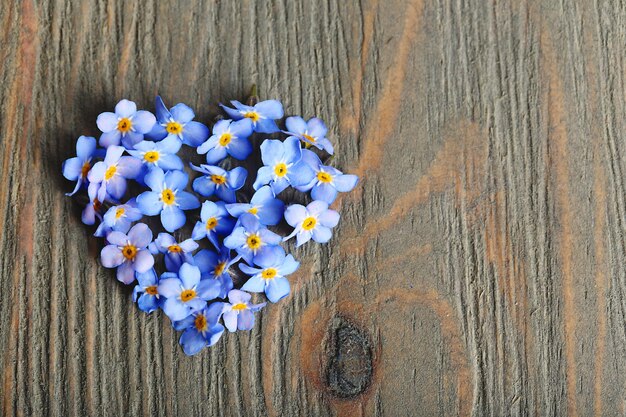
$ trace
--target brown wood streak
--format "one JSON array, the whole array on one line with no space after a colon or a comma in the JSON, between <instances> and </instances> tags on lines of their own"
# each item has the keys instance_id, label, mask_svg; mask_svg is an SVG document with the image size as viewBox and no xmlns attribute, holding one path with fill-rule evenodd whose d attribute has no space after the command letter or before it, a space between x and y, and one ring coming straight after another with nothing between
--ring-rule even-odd
<instances>
[{"instance_id":1,"label":"brown wood streak","mask_svg":"<svg viewBox=\"0 0 626 417\"><path fill-rule=\"evenodd\" d=\"M555 151L550 161L554 166L555 173L558 186L556 194L557 205L560 212L560 237L558 247L562 270L564 313L565 354L567 367L567 405L568 415L575 417L579 414L576 399L576 365L575 348L577 314L575 300L575 293L572 266L573 246L572 219L569 181L568 148L567 144L568 140L566 127L567 119L563 108L565 99L562 83L552 38L548 27L543 27L541 34L541 51L542 67L548 81L548 88L546 101L550 130L550 139Z\"/></svg>"},{"instance_id":2,"label":"brown wood streak","mask_svg":"<svg viewBox=\"0 0 626 417\"><path fill-rule=\"evenodd\" d=\"M396 59L389 71L380 97L374 110L365 127L362 151L356 167L351 167L348 171L362 177L366 171L379 169L382 160L384 144L390 139L395 128L398 115L396 107L402 98L408 59L414 45L414 41L421 26L421 19L423 11L423 0L413 0L408 2L404 15L403 31L401 37L396 46ZM353 90L360 91L362 74L354 80L359 83L359 87Z\"/></svg>"},{"instance_id":3,"label":"brown wood streak","mask_svg":"<svg viewBox=\"0 0 626 417\"><path fill-rule=\"evenodd\" d=\"M352 229L342 238L346 241L339 246L340 253L351 253L363 251L366 247L366 243L405 218L413 208L427 201L432 194L442 192L461 182L460 176L465 172L465 166L476 167L470 171L480 178L481 167L484 163L487 156L487 143L485 139L485 135L476 124L463 121L450 128L441 150L437 154L427 172L418 180L413 189L405 193L396 201L388 212L381 217L367 222L363 230ZM469 200L480 197L483 191L479 188L474 188L467 191ZM473 185L480 184L474 179L469 179L469 183Z\"/></svg>"},{"instance_id":4,"label":"brown wood streak","mask_svg":"<svg viewBox=\"0 0 626 417\"><path fill-rule=\"evenodd\" d=\"M16 112L19 108L23 111L22 118L22 126L29 127L32 102L36 56L36 51L38 46L37 27L37 18L32 0L24 0L21 5L21 29L19 37L19 63L15 71L22 77L15 77L9 96L11 101L9 108L13 113L7 117L9 124L7 128L8 135L18 138L20 159L25 163L28 137L17 133L21 131L15 123L18 119ZM33 232L34 222L32 193L25 193L29 197L21 203L26 207L21 212L18 227L19 233L20 253L25 254L33 253L34 237ZM4 399L5 415L9 414L8 410L13 404L12 398L15 393L14 386L15 382L14 367L9 364L10 356L5 356L4 373ZM12 294L19 295L21 282L25 282L27 294L31 286L30 273L28 269L22 270L23 262L18 262L13 274ZM12 330L9 342L9 351L16 352L18 343L17 337L20 324L19 304L14 302L10 321ZM29 317L32 310L32 298L30 298L27 307ZM9 162L5 159L4 165L5 169L9 169ZM9 151L5 153L5 158L14 153ZM22 281L24 274L26 279ZM18 408L18 414L22 414ZM3 178L8 178L8 174Z\"/></svg>"}]
</instances>

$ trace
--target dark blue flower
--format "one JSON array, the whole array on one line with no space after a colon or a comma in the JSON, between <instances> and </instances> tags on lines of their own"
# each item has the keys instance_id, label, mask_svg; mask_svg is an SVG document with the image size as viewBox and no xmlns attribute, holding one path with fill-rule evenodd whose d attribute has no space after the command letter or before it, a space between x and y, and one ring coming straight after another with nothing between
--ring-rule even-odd
<instances>
[{"instance_id":1,"label":"dark blue flower","mask_svg":"<svg viewBox=\"0 0 626 417\"><path fill-rule=\"evenodd\" d=\"M284 117L284 112L282 104L276 100L268 100L260 102L253 106L249 106L233 100L231 103L235 108L234 109L221 104L221 106L232 119L239 120L243 118L247 118L251 120L253 124L254 131L262 133L274 133L280 130L274 120Z\"/></svg>"},{"instance_id":2,"label":"dark blue flower","mask_svg":"<svg viewBox=\"0 0 626 417\"><path fill-rule=\"evenodd\" d=\"M161 221L164 227L168 232L172 232L180 228L185 224L186 218L183 210L189 210L198 208L200 204L197 198L192 194L184 191L188 181L188 175L181 171L170 171L165 174L161 168L153 168L144 178L146 185L153 190L144 192L137 197L137 204L142 213L149 216L153 216L160 214Z\"/></svg>"},{"instance_id":3,"label":"dark blue flower","mask_svg":"<svg viewBox=\"0 0 626 417\"><path fill-rule=\"evenodd\" d=\"M281 221L284 211L284 202L276 198L270 186L266 185L258 189L250 200L250 203L241 203L227 204L226 208L233 217L238 217L245 213L251 214L257 218L262 225L276 225Z\"/></svg>"},{"instance_id":4,"label":"dark blue flower","mask_svg":"<svg viewBox=\"0 0 626 417\"><path fill-rule=\"evenodd\" d=\"M294 137L290 137L283 142L276 140L265 140L261 145L262 159L264 166L259 169L253 186L255 190L266 184L270 185L275 195L277 195L290 185L295 187L307 184L314 178L315 174L313 170L305 163L301 161L301 153L300 140Z\"/></svg>"},{"instance_id":5,"label":"dark blue flower","mask_svg":"<svg viewBox=\"0 0 626 417\"><path fill-rule=\"evenodd\" d=\"M197 154L206 154L206 160L208 164L213 165L222 160L228 155L239 160L243 160L247 158L253 150L248 138L253 132L252 120L245 118L237 121L227 120L219 120L213 127L213 135L204 143L197 148Z\"/></svg>"},{"instance_id":6,"label":"dark blue flower","mask_svg":"<svg viewBox=\"0 0 626 417\"><path fill-rule=\"evenodd\" d=\"M327 153L332 155L334 151L332 144L325 136L327 132L327 128L321 119L317 118L311 118L308 122L298 115L293 117L288 117L285 122L287 129L286 134L292 135L305 142L319 149L325 150Z\"/></svg>"},{"instance_id":7,"label":"dark blue flower","mask_svg":"<svg viewBox=\"0 0 626 417\"><path fill-rule=\"evenodd\" d=\"M269 300L274 303L289 294L290 290L290 285L286 276L296 271L300 263L296 261L291 254L286 255L283 249L276 251L274 257L267 257L263 259L255 260L255 264L261 268L254 268L243 263L239 265L241 271L250 276L249 280L240 288L244 291L259 293L264 292Z\"/></svg>"},{"instance_id":8,"label":"dark blue flower","mask_svg":"<svg viewBox=\"0 0 626 417\"><path fill-rule=\"evenodd\" d=\"M138 283L134 288L133 293L133 301L137 302L139 310L149 313L153 312L160 306L161 300L158 290L159 279L154 268L150 268L147 272L141 273L136 273L136 276Z\"/></svg>"},{"instance_id":9,"label":"dark blue flower","mask_svg":"<svg viewBox=\"0 0 626 417\"><path fill-rule=\"evenodd\" d=\"M159 142L145 141L141 141L135 145L135 150L128 150L129 154L142 161L143 164L150 168L158 167L164 170L183 170L184 166L182 160L175 154L180 150L182 143L178 138L170 136Z\"/></svg>"},{"instance_id":10,"label":"dark blue flower","mask_svg":"<svg viewBox=\"0 0 626 417\"><path fill-rule=\"evenodd\" d=\"M138 111L135 103L129 100L123 99L115 106L115 113L109 112L105 112L100 114L97 119L97 126L103 132L99 140L100 146L107 148L114 145L121 144L128 149L132 149L135 144L143 140L145 134L149 132L155 124L156 120L155 116L151 113L147 111Z\"/></svg>"},{"instance_id":11,"label":"dark blue flower","mask_svg":"<svg viewBox=\"0 0 626 417\"><path fill-rule=\"evenodd\" d=\"M311 191L311 197L315 200L321 200L331 204L335 199L338 192L347 192L352 190L358 182L358 178L356 175L344 174L333 167L323 165L317 156L312 152L304 149L302 155L302 160L314 170L315 176L307 185L294 187L300 191L305 192Z\"/></svg>"},{"instance_id":12,"label":"dark blue flower","mask_svg":"<svg viewBox=\"0 0 626 417\"><path fill-rule=\"evenodd\" d=\"M77 181L74 190L70 193L65 194L69 196L73 195L80 189L81 185L87 181L87 176L91 168L92 162L91 164L92 159L96 154L96 139L92 137L80 136L77 141L76 146L76 152L77 156L64 161L62 169L65 178L71 181Z\"/></svg>"},{"instance_id":13,"label":"dark blue flower","mask_svg":"<svg viewBox=\"0 0 626 417\"><path fill-rule=\"evenodd\" d=\"M209 135L209 128L200 122L193 121L195 114L191 108L182 103L177 104L168 111L160 96L157 96L155 100L156 116L157 122L147 136L156 141L162 140L167 137L175 137L183 143L189 146L196 147L206 141Z\"/></svg>"},{"instance_id":14,"label":"dark blue flower","mask_svg":"<svg viewBox=\"0 0 626 417\"><path fill-rule=\"evenodd\" d=\"M135 271L139 273L145 273L154 266L154 258L147 248L152 239L152 233L146 224L138 223L130 229L127 235L121 232L112 231L106 237L108 245L103 248L101 252L101 262L104 267L111 268L117 268L117 279L125 284L129 284L133 282L135 278Z\"/></svg>"},{"instance_id":15,"label":"dark blue flower","mask_svg":"<svg viewBox=\"0 0 626 417\"><path fill-rule=\"evenodd\" d=\"M247 170L241 166L228 171L216 166L202 164L199 167L191 164L192 170L205 174L197 178L193 182L193 190L203 196L208 197L215 195L220 199L227 203L232 203L236 201L236 191L244 186L247 175Z\"/></svg>"},{"instance_id":16,"label":"dark blue flower","mask_svg":"<svg viewBox=\"0 0 626 417\"><path fill-rule=\"evenodd\" d=\"M199 311L193 313L184 319L173 323L174 328L179 331L184 331L179 341L186 355L194 355L201 351L204 347L214 345L220 338L224 331L224 327L219 322L224 305L224 303L219 302L215 302Z\"/></svg>"},{"instance_id":17,"label":"dark blue flower","mask_svg":"<svg viewBox=\"0 0 626 417\"><path fill-rule=\"evenodd\" d=\"M199 251L194 257L194 263L200 268L202 279L213 279L219 281L221 288L218 298L226 298L227 294L233 287L233 282L229 268L241 258L239 257L231 258L229 248L221 247L218 253L205 249Z\"/></svg>"},{"instance_id":18,"label":"dark blue flower","mask_svg":"<svg viewBox=\"0 0 626 417\"><path fill-rule=\"evenodd\" d=\"M137 159L131 156L122 156L125 150L122 146L110 146L107 150L104 160L96 163L88 173L88 178L91 184L100 184L97 196L100 202L104 202L107 194L116 199L122 198L126 191L127 185L127 179L133 179L137 176L141 169L141 162Z\"/></svg>"},{"instance_id":19,"label":"dark blue flower","mask_svg":"<svg viewBox=\"0 0 626 417\"><path fill-rule=\"evenodd\" d=\"M205 237L217 248L219 248L218 236L224 236L230 234L234 226L235 222L229 215L226 209L223 201L214 202L210 201L206 201L202 204L201 215L201 220L196 223L192 233L193 240L199 240Z\"/></svg>"},{"instance_id":20,"label":"dark blue flower","mask_svg":"<svg viewBox=\"0 0 626 417\"><path fill-rule=\"evenodd\" d=\"M305 207L298 204L290 205L285 211L285 218L288 224L295 228L293 232L283 240L287 240L296 235L297 237L297 247L312 239L319 243L325 243L329 241L332 235L331 229L337 225L340 217L336 211L328 209L328 203L321 201L314 201Z\"/></svg>"},{"instance_id":21,"label":"dark blue flower","mask_svg":"<svg viewBox=\"0 0 626 417\"><path fill-rule=\"evenodd\" d=\"M230 301L223 306L223 318L225 327L231 332L235 332L237 330L250 330L253 328L255 320L253 313L258 311L266 305L266 303L256 304L250 304L251 296L250 294L239 290L233 289L228 294L228 300Z\"/></svg>"},{"instance_id":22,"label":"dark blue flower","mask_svg":"<svg viewBox=\"0 0 626 417\"><path fill-rule=\"evenodd\" d=\"M164 273L161 277L158 288L158 292L161 296L166 298L162 305L162 309L172 321L176 321L181 320L193 313L202 310L206 305L207 301L216 298L219 294L220 290L220 286L218 282L214 280L201 280L201 275L198 267L184 262L178 273Z\"/></svg>"},{"instance_id":23,"label":"dark blue flower","mask_svg":"<svg viewBox=\"0 0 626 417\"><path fill-rule=\"evenodd\" d=\"M141 219L142 217L142 213L137 207L135 199L131 199L127 203L110 207L104 215L102 224L114 231L119 231L123 233L128 232L132 223Z\"/></svg>"},{"instance_id":24,"label":"dark blue flower","mask_svg":"<svg viewBox=\"0 0 626 417\"><path fill-rule=\"evenodd\" d=\"M274 251L281 248L276 246L281 242L282 238L261 225L257 218L247 213L240 216L238 223L231 234L224 239L224 245L230 249L236 250L239 255L250 264L255 260L260 263L266 257L274 256Z\"/></svg>"},{"instance_id":25,"label":"dark blue flower","mask_svg":"<svg viewBox=\"0 0 626 417\"><path fill-rule=\"evenodd\" d=\"M180 243L178 243L174 237L167 233L159 233L156 240L149 245L149 250L154 254L160 253L164 254L165 264L167 271L177 272L184 262L194 264L192 252L197 249L199 245L192 239L188 239Z\"/></svg>"}]
</instances>

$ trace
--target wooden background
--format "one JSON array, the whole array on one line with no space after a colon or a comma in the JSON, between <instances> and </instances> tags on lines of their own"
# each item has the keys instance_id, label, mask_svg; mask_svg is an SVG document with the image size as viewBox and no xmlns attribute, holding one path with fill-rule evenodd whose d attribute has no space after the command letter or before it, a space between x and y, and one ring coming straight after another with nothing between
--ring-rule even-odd
<instances>
[{"instance_id":1,"label":"wooden background","mask_svg":"<svg viewBox=\"0 0 626 417\"><path fill-rule=\"evenodd\" d=\"M271 0L147 1L79 0L2 0L0 9L0 409L3 415L358 416L612 416L626 413L626 253L625 228L626 6L621 0ZM244 98L254 82L263 98L282 98L289 114L319 115L332 126L330 137L336 145L335 165L363 177L358 189L338 201L343 218L330 246L308 245L297 253L304 265L292 278L293 295L265 310L252 333L226 335L216 347L192 358L185 357L165 317L143 315L130 301L130 291L117 283L112 272L98 266L98 243L80 222L78 206L62 194L72 186L60 176L61 162L73 155L76 136L96 132L95 117L125 96L150 109L157 92L170 104L184 100L207 122L216 115L218 101Z\"/></svg>"}]
</instances>

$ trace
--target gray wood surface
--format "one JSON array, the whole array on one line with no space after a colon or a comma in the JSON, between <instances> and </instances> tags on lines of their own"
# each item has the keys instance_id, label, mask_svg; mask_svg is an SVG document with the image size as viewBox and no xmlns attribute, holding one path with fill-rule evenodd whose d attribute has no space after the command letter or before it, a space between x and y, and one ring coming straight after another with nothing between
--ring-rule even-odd
<instances>
[{"instance_id":1,"label":"gray wood surface","mask_svg":"<svg viewBox=\"0 0 626 417\"><path fill-rule=\"evenodd\" d=\"M625 229L626 6L621 0L449 0L207 1L3 0L0 5L0 405L3 415L349 416L611 416L626 413L626 255ZM304 265L292 278L293 295L265 310L252 333L228 335L215 347L193 358L185 357L165 316L145 316L130 301L130 291L115 280L114 273L98 266L98 243L80 222L80 207L62 194L72 186L60 176L61 162L73 154L76 136L96 133L95 117L125 96L151 109L154 95L160 92L168 103L187 102L208 122L218 113L216 102L244 98L255 82L262 98L282 98L289 114L319 115L329 123L336 148L335 166L363 176L358 189L338 201L343 218L330 246L309 245L296 252Z\"/></svg>"}]
</instances>

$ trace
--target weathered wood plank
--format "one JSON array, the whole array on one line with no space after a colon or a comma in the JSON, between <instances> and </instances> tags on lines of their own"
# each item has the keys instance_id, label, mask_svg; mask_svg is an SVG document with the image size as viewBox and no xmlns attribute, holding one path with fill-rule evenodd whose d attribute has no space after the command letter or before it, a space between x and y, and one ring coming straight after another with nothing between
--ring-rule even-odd
<instances>
[{"instance_id":1,"label":"weathered wood plank","mask_svg":"<svg viewBox=\"0 0 626 417\"><path fill-rule=\"evenodd\" d=\"M225 1L115 2L100 0L7 0L0 5L0 179L0 407L3 415L473 415L477 416L528 415L623 415L626 384L626 281L624 124L626 120L625 50L626 6L618 0L530 0L512 3L484 0ZM61 162L72 154L76 136L96 133L95 117L124 96L150 108L155 93L193 106L202 120L209 121L218 113L216 102L244 97L255 82L262 96L282 98L288 111L327 119L337 150L335 165L363 176L359 188L337 202L344 217L331 244L296 250L304 265L292 279L293 295L263 312L258 327L249 334L228 335L214 348L197 357L186 358L165 318L141 314L129 300L131 294L97 263L98 245L80 222L78 207L62 195L69 187L59 175Z\"/></svg>"}]
</instances>

